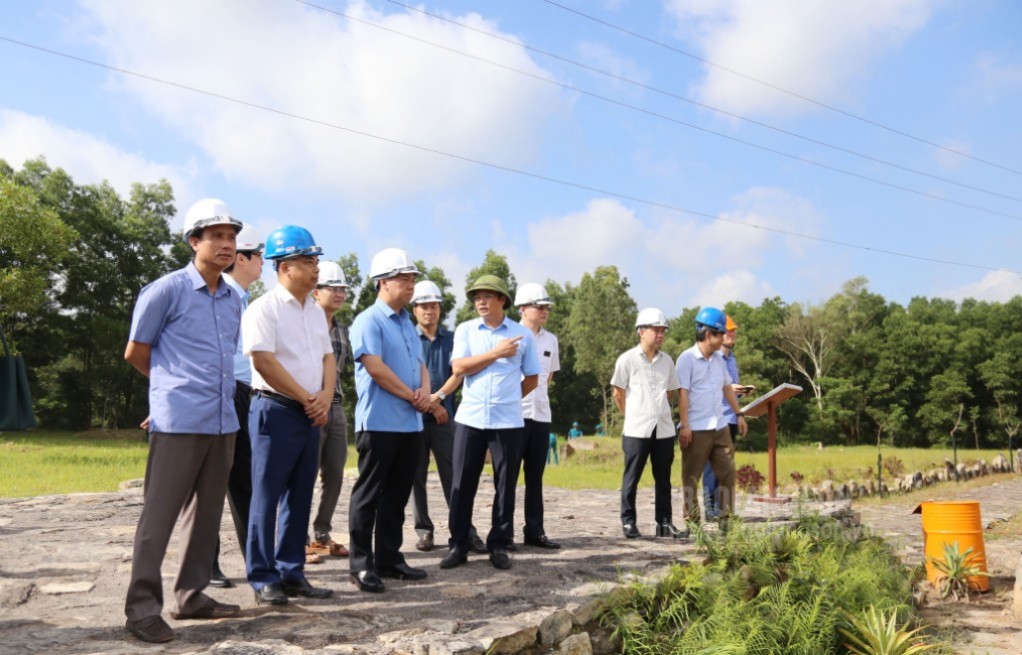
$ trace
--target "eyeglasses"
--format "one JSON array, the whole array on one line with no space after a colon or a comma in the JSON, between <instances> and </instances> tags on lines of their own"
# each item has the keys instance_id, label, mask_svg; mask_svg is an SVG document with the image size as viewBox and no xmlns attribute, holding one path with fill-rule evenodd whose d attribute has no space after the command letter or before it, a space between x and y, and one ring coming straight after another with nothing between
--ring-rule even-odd
<instances>
[{"instance_id":1,"label":"eyeglasses","mask_svg":"<svg viewBox=\"0 0 1022 655\"><path fill-rule=\"evenodd\" d=\"M716 337L720 337L724 336L725 332L711 329L706 330L710 336Z\"/></svg>"}]
</instances>

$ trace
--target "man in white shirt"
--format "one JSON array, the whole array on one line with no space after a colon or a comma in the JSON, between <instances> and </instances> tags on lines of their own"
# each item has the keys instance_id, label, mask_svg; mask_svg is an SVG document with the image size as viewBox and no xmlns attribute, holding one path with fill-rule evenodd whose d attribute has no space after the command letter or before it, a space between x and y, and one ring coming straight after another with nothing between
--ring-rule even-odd
<instances>
[{"instance_id":1,"label":"man in white shirt","mask_svg":"<svg viewBox=\"0 0 1022 655\"><path fill-rule=\"evenodd\" d=\"M624 416L622 445L625 457L621 496L621 517L624 536L630 539L642 536L636 525L636 489L647 460L651 460L655 486L655 532L658 537L685 538L688 533L673 526L670 473L673 462L676 435L670 403L680 386L671 358L660 350L668 324L663 312L655 308L647 308L638 313L636 324L640 345L623 353L617 360L612 381L614 402Z\"/></svg>"},{"instance_id":2,"label":"man in white shirt","mask_svg":"<svg viewBox=\"0 0 1022 655\"><path fill-rule=\"evenodd\" d=\"M734 446L722 406L725 400L737 417L738 434L745 437L747 425L739 407L731 376L720 352L726 331L726 315L718 308L706 307L696 315L696 343L680 355L677 362L677 374L681 387L679 406L681 427L679 439L682 450L682 477L684 497L684 513L686 521L699 522L697 491L700 477L708 460L719 482L718 493L719 518L723 521L732 513L735 490Z\"/></svg>"},{"instance_id":3,"label":"man in white shirt","mask_svg":"<svg viewBox=\"0 0 1022 655\"><path fill-rule=\"evenodd\" d=\"M521 314L521 324L532 332L535 338L541 369L536 389L522 399L524 426L522 446L522 461L525 485L524 528L524 544L546 549L559 549L560 544L548 538L545 533L543 518L544 513L542 480L549 450L552 417L548 389L554 375L559 369L559 344L556 336L544 329L553 303L545 289L539 283L525 283L518 288L515 303Z\"/></svg>"},{"instance_id":4,"label":"man in white shirt","mask_svg":"<svg viewBox=\"0 0 1022 655\"><path fill-rule=\"evenodd\" d=\"M289 595L318 599L330 597L332 590L313 587L304 576L306 538L317 469L321 427L327 422L335 388L336 364L323 310L310 295L318 280L318 258L323 252L306 229L287 225L269 234L264 257L274 262L279 284L250 305L242 320L243 352L251 357L253 394L249 419L252 450L252 495L248 530L247 573L258 604L287 605Z\"/></svg>"}]
</instances>

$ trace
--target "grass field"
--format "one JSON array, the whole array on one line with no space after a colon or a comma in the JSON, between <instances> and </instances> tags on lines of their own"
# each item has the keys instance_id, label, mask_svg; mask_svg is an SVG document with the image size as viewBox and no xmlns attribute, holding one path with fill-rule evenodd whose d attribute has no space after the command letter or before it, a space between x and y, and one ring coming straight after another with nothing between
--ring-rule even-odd
<instances>
[{"instance_id":1,"label":"grass field","mask_svg":"<svg viewBox=\"0 0 1022 655\"><path fill-rule=\"evenodd\" d=\"M0 498L79 492L116 492L121 481L144 477L147 447L140 430L78 432L38 432L0 433ZM805 476L805 485L829 478L841 482L875 476L876 449L871 446L818 448L807 446L781 448L778 454L778 481L782 489L793 486L790 473L796 470ZM608 437L584 437L575 446L590 445L590 449L578 448L573 455L547 467L544 479L545 485L574 489L616 489L620 487L623 464L620 439ZM885 457L897 457L904 463L906 472L930 469L952 455L949 449L889 449L883 451ZM739 452L736 457L737 467L752 463L766 477L768 463L766 453L751 454ZM999 451L960 449L958 461L991 460ZM681 459L676 456L671 479L679 484ZM358 459L353 447L349 447L348 467L355 467ZM641 485L653 485L648 466Z\"/></svg>"}]
</instances>

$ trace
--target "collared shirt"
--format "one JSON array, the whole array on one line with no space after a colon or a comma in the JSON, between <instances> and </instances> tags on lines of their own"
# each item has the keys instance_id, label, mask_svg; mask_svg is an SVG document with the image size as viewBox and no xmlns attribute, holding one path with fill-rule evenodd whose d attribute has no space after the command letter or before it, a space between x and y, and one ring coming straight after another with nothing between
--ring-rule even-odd
<instances>
[{"instance_id":1,"label":"collared shirt","mask_svg":"<svg viewBox=\"0 0 1022 655\"><path fill-rule=\"evenodd\" d=\"M355 363L355 380L358 397L355 412L355 432L367 430L395 432L420 432L423 428L422 415L406 400L399 398L379 386L372 378L360 360L365 355L378 356L387 367L412 390L420 387L423 362L422 349L408 312L403 308L397 313L379 298L375 303L357 316L351 325L350 336L353 359Z\"/></svg>"},{"instance_id":2,"label":"collared shirt","mask_svg":"<svg viewBox=\"0 0 1022 655\"><path fill-rule=\"evenodd\" d=\"M151 345L149 398L150 432L200 434L224 434L236 432L240 428L233 401L235 387L233 355L237 345L241 313L240 297L222 278L213 295L194 264L190 263L185 268L163 276L142 289L134 309L129 340Z\"/></svg>"},{"instance_id":3,"label":"collared shirt","mask_svg":"<svg viewBox=\"0 0 1022 655\"><path fill-rule=\"evenodd\" d=\"M720 351L733 384L739 384L739 372L737 360L732 349L730 355L725 355L722 350ZM726 398L722 398L722 405L724 420L730 424L737 424L738 420L737 414L732 410Z\"/></svg>"},{"instance_id":4,"label":"collared shirt","mask_svg":"<svg viewBox=\"0 0 1022 655\"><path fill-rule=\"evenodd\" d=\"M618 356L611 384L625 391L625 411L623 437L648 438L654 431L657 439L674 438L677 434L667 393L681 388L671 359L661 351L657 351L652 360L647 358L639 345Z\"/></svg>"},{"instance_id":5,"label":"collared shirt","mask_svg":"<svg viewBox=\"0 0 1022 655\"><path fill-rule=\"evenodd\" d=\"M419 337L425 362L429 373L431 384L431 393L435 393L445 384L452 374L451 363L451 354L453 350L453 333L438 325L435 337L432 341L423 331L420 326L415 326ZM455 411L454 402L454 394L450 394L441 402L450 417L454 416Z\"/></svg>"},{"instance_id":6,"label":"collared shirt","mask_svg":"<svg viewBox=\"0 0 1022 655\"><path fill-rule=\"evenodd\" d=\"M239 337L234 359L234 374L237 382L241 382L250 386L252 382L251 365L250 359L244 354L243 349L242 339ZM247 309L251 296L230 274L224 274L223 278L232 289L234 289L241 299L242 314Z\"/></svg>"},{"instance_id":7,"label":"collared shirt","mask_svg":"<svg viewBox=\"0 0 1022 655\"><path fill-rule=\"evenodd\" d=\"M726 426L722 409L723 387L733 382L720 351L715 352L708 358L704 357L697 344L681 353L677 362L677 374L682 388L688 390L688 427L692 430L716 430Z\"/></svg>"},{"instance_id":8,"label":"collared shirt","mask_svg":"<svg viewBox=\"0 0 1022 655\"><path fill-rule=\"evenodd\" d=\"M348 332L348 326L338 322L335 317L331 317L331 326L329 330L329 334L336 363L336 378L334 394L334 398L343 398L342 379L342 375L345 369L350 356L351 350Z\"/></svg>"},{"instance_id":9,"label":"collared shirt","mask_svg":"<svg viewBox=\"0 0 1022 655\"><path fill-rule=\"evenodd\" d=\"M242 337L244 353L249 356L254 352L272 352L277 361L305 391L311 394L321 391L323 386L323 356L333 353L323 311L311 297L306 297L302 303L279 282L273 289L251 303L242 320ZM252 366L253 388L281 393L266 382L257 370Z\"/></svg>"},{"instance_id":10,"label":"collared shirt","mask_svg":"<svg viewBox=\"0 0 1022 655\"><path fill-rule=\"evenodd\" d=\"M541 367L541 371L537 388L522 400L523 418L548 423L552 421L552 416L548 391L550 374L560 371L559 356L559 347L557 337L541 327L539 331L535 336L537 351Z\"/></svg>"},{"instance_id":11,"label":"collared shirt","mask_svg":"<svg viewBox=\"0 0 1022 655\"><path fill-rule=\"evenodd\" d=\"M505 316L501 324L491 329L480 317L458 325L455 331L452 359L481 355L492 350L501 339L521 336L516 354L508 358L500 358L476 373L465 377L461 403L454 418L461 424L479 429L502 429L523 427L521 384L522 376L539 375L542 371L533 334L527 329Z\"/></svg>"}]
</instances>

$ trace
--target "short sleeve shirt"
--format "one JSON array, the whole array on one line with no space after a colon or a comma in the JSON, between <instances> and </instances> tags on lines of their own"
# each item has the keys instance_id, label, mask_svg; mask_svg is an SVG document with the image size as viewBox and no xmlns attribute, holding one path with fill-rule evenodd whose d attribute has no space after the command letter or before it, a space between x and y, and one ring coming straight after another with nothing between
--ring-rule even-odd
<instances>
[{"instance_id":1,"label":"short sleeve shirt","mask_svg":"<svg viewBox=\"0 0 1022 655\"><path fill-rule=\"evenodd\" d=\"M682 353L677 360L677 374L682 388L688 391L688 427L692 430L717 430L726 426L722 408L724 386L734 383L720 352L715 352L708 358L703 355L696 344Z\"/></svg>"},{"instance_id":2,"label":"short sleeve shirt","mask_svg":"<svg viewBox=\"0 0 1022 655\"><path fill-rule=\"evenodd\" d=\"M559 344L556 336L542 328L535 336L537 353L540 362L541 370L538 380L538 386L528 395L522 399L523 418L548 423L552 421L552 416L548 391L550 374L560 371L559 356Z\"/></svg>"},{"instance_id":3,"label":"short sleeve shirt","mask_svg":"<svg viewBox=\"0 0 1022 655\"><path fill-rule=\"evenodd\" d=\"M480 317L458 325L455 331L452 359L457 359L480 355L492 350L501 339L522 336L516 354L512 357L499 359L474 374L465 377L461 403L458 408L455 420L461 424L480 429L499 429L520 428L524 426L522 411L521 380L523 376L539 375L542 371L537 351L536 341L531 331L505 316L501 324L494 328L489 327Z\"/></svg>"},{"instance_id":4,"label":"short sleeve shirt","mask_svg":"<svg viewBox=\"0 0 1022 655\"><path fill-rule=\"evenodd\" d=\"M379 386L372 378L362 363L361 358L366 355L378 356L402 382L412 389L420 388L423 362L422 349L418 336L406 310L395 311L378 298L375 303L357 316L351 325L350 338L355 369L356 390L358 395L355 414L355 430L417 433L423 430L422 415L406 400L399 398Z\"/></svg>"},{"instance_id":5,"label":"short sleeve shirt","mask_svg":"<svg viewBox=\"0 0 1022 655\"><path fill-rule=\"evenodd\" d=\"M151 432L191 434L226 434L235 432L240 428L233 401L235 385L234 365L241 315L241 298L221 277L216 292L212 294L194 264L190 263L187 267L164 276L142 288L134 309L129 340L151 346L149 396Z\"/></svg>"},{"instance_id":6,"label":"short sleeve shirt","mask_svg":"<svg viewBox=\"0 0 1022 655\"><path fill-rule=\"evenodd\" d=\"M736 357L733 350L729 356L725 356L721 350L721 356L725 363L733 384L738 384L740 379L738 365ZM725 421L730 424L737 424L739 418L732 409L726 398L722 398L722 410Z\"/></svg>"},{"instance_id":7,"label":"short sleeve shirt","mask_svg":"<svg viewBox=\"0 0 1022 655\"><path fill-rule=\"evenodd\" d=\"M252 381L251 366L251 360L244 354L242 340L239 335L237 346L234 358L234 372L236 381L241 382L250 386ZM230 274L224 274L223 278L239 296L241 298L242 314L246 310L250 299L250 294L241 287L233 278Z\"/></svg>"},{"instance_id":8,"label":"short sleeve shirt","mask_svg":"<svg viewBox=\"0 0 1022 655\"><path fill-rule=\"evenodd\" d=\"M655 439L675 438L676 434L667 392L677 390L680 385L671 359L661 351L657 351L652 360L648 359L640 347L636 346L619 356L611 382L613 386L623 389L625 393L625 413L623 436L634 438L647 438L655 432Z\"/></svg>"},{"instance_id":9,"label":"short sleeve shirt","mask_svg":"<svg viewBox=\"0 0 1022 655\"><path fill-rule=\"evenodd\" d=\"M253 352L270 352L299 385L310 394L321 391L323 384L323 358L333 352L327 327L325 313L311 297L305 297L301 302L279 282L273 289L251 303L243 316L242 327L243 350L249 358ZM271 387L253 366L252 370L253 388L263 390L279 392Z\"/></svg>"}]
</instances>

